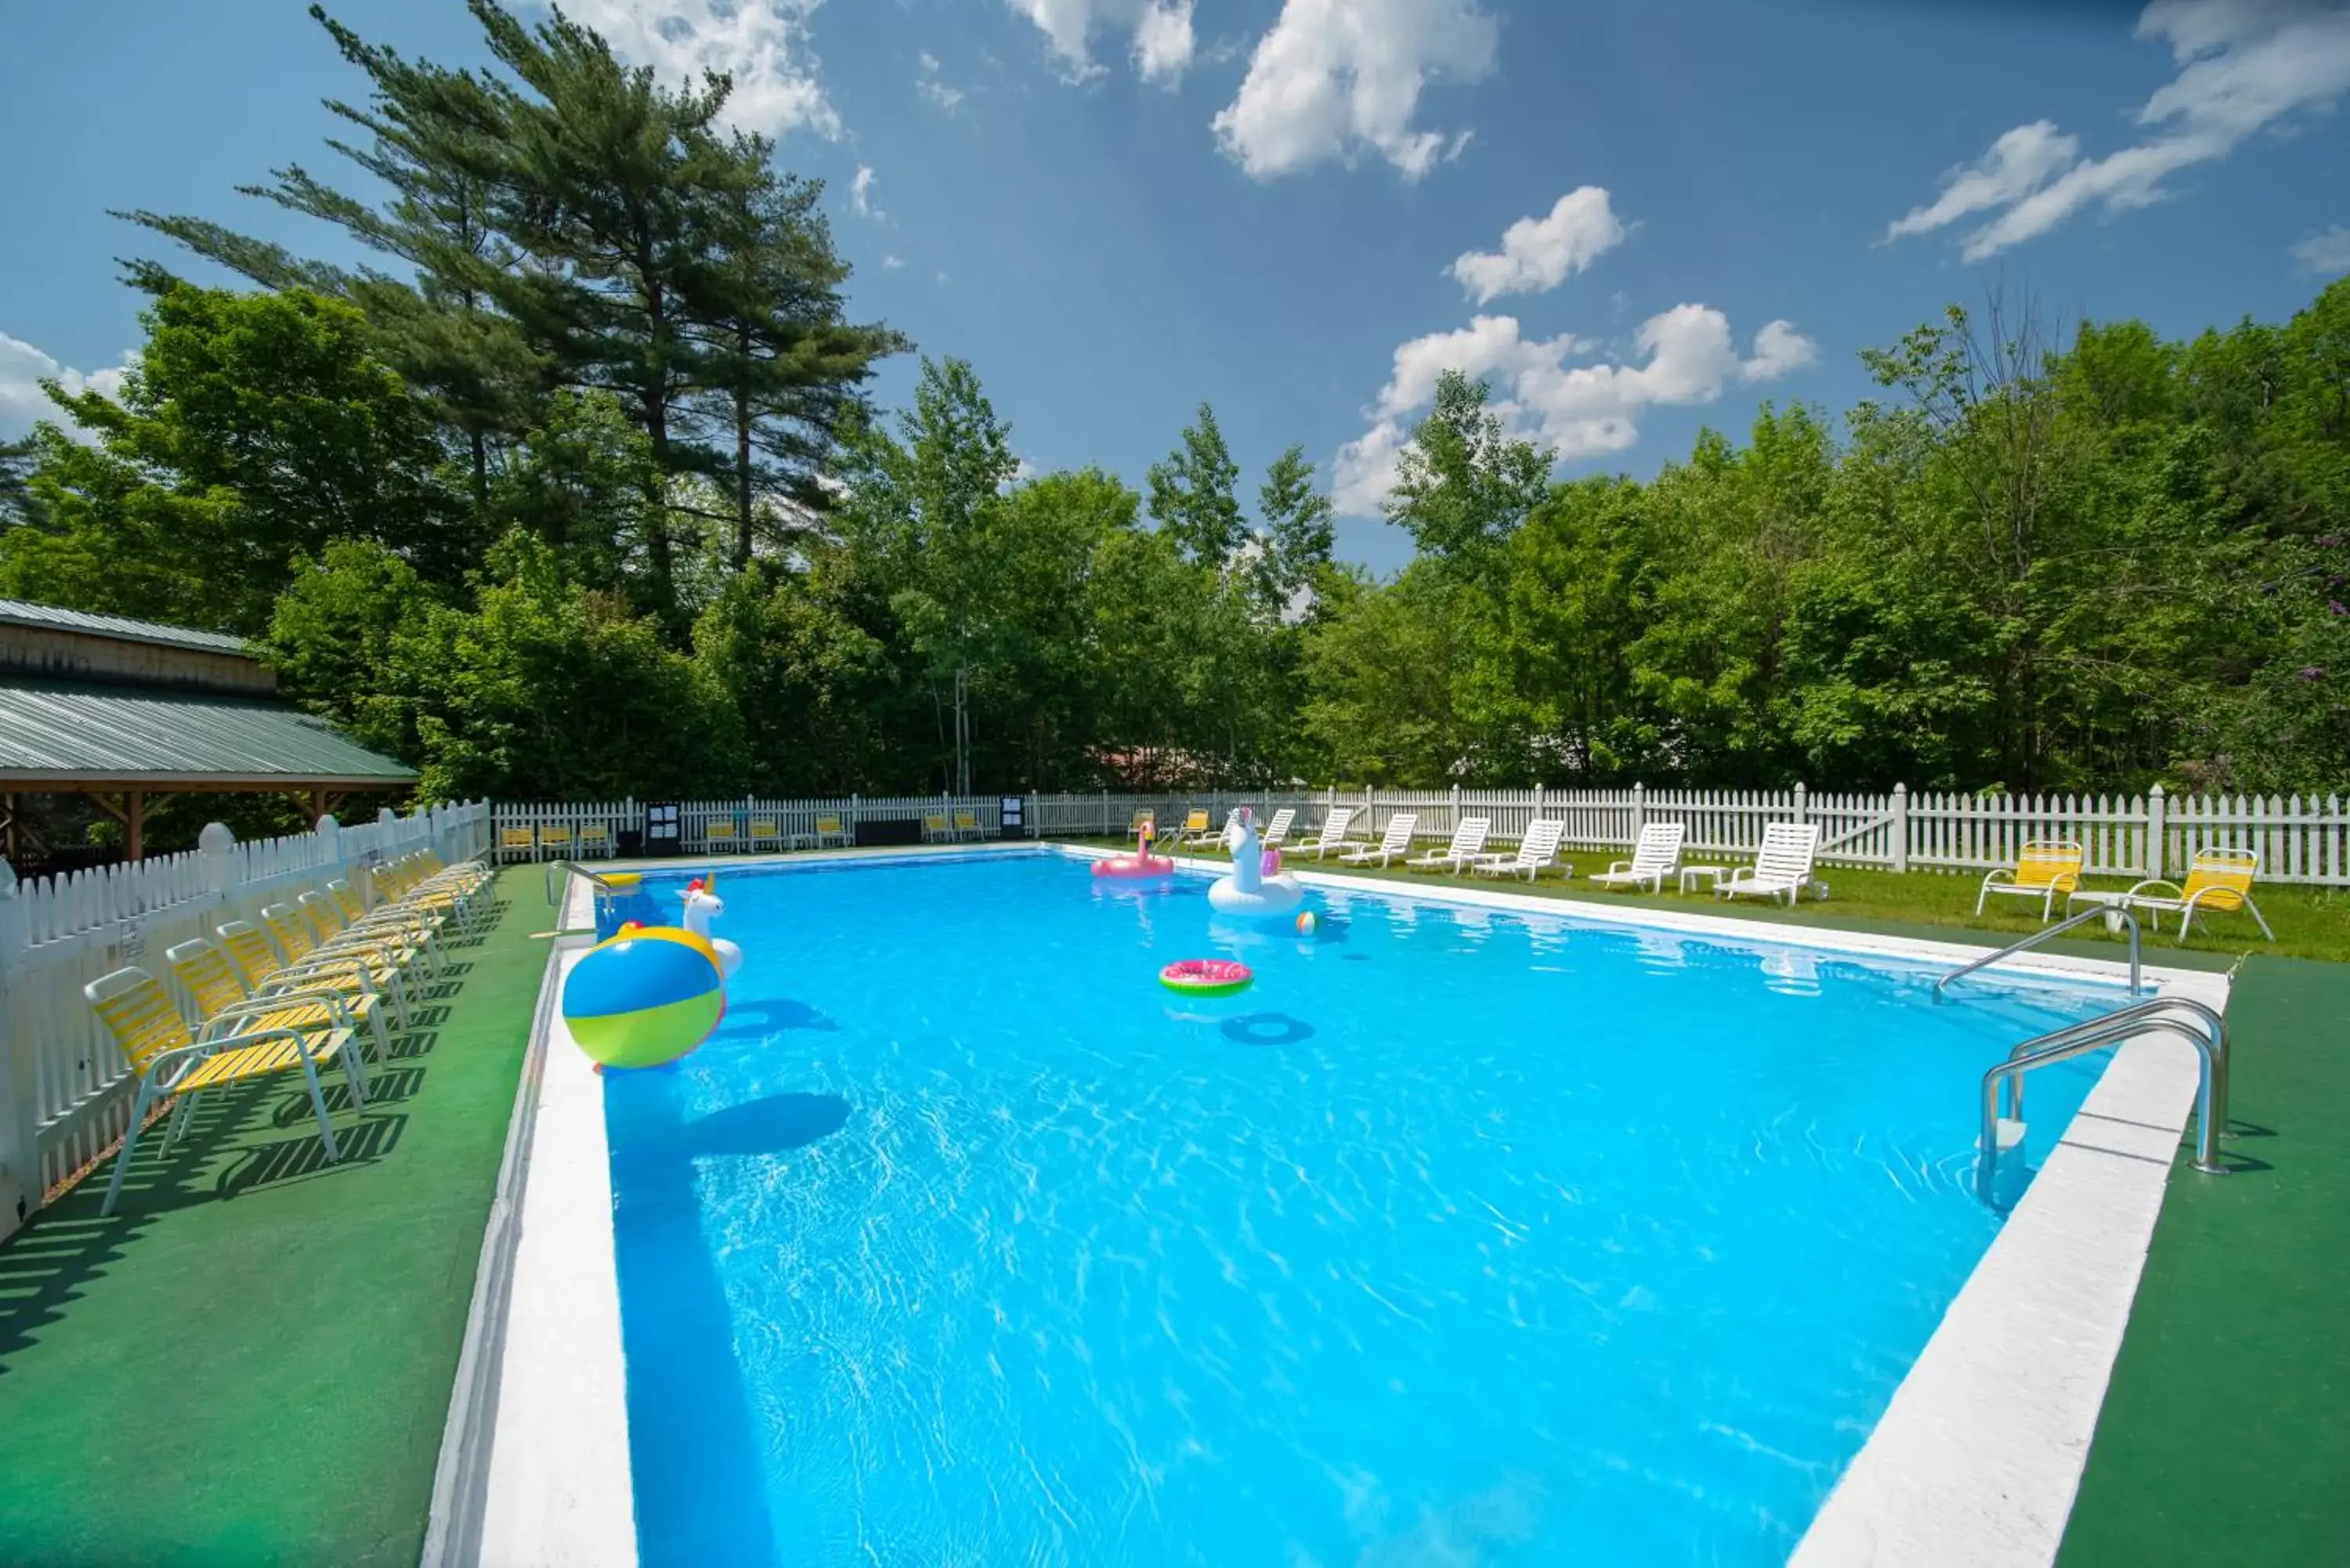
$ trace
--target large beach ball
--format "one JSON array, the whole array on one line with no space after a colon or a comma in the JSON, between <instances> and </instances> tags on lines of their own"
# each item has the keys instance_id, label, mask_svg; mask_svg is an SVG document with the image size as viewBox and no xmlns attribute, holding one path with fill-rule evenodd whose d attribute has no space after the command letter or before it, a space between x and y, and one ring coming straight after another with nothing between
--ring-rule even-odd
<instances>
[{"instance_id":1,"label":"large beach ball","mask_svg":"<svg viewBox=\"0 0 2350 1568\"><path fill-rule=\"evenodd\" d=\"M605 1067L650 1068L680 1058L702 1044L717 1025L724 1012L723 977L717 955L696 935L680 929L637 927L588 950L570 971L562 989L561 1010L570 1032L586 1054Z\"/></svg>"}]
</instances>

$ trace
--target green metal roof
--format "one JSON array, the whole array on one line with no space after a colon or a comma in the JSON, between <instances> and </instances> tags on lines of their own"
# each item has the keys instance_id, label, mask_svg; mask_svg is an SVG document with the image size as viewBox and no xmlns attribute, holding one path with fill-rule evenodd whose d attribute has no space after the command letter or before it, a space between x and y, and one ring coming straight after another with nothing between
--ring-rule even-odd
<instances>
[{"instance_id":1,"label":"green metal roof","mask_svg":"<svg viewBox=\"0 0 2350 1568\"><path fill-rule=\"evenodd\" d=\"M411 769L358 745L326 722L268 701L135 688L0 677L0 784L80 786L87 784L213 788L396 785L415 780Z\"/></svg>"},{"instance_id":2,"label":"green metal roof","mask_svg":"<svg viewBox=\"0 0 2350 1568\"><path fill-rule=\"evenodd\" d=\"M214 652L243 654L247 650L244 639L233 636L201 631L123 618L81 612L26 601L0 599L0 623L48 628L124 640L130 640Z\"/></svg>"}]
</instances>

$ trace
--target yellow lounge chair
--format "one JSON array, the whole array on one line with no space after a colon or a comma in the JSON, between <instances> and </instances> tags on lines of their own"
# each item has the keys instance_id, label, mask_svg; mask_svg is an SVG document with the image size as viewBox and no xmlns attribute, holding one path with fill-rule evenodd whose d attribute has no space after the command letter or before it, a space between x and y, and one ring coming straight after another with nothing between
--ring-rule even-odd
<instances>
[{"instance_id":1,"label":"yellow lounge chair","mask_svg":"<svg viewBox=\"0 0 2350 1568\"><path fill-rule=\"evenodd\" d=\"M2206 848L2194 853L2184 886L2157 877L2139 882L2127 891L2126 908L2149 911L2150 924L2158 923L2159 911L2171 910L2180 913L2179 940L2183 942L2196 913L2205 910L2232 911L2241 909L2251 914L2266 940L2274 942L2273 933L2251 896L2260 862L2256 851L2236 848ZM2151 890L2168 888L2168 895Z\"/></svg>"},{"instance_id":2,"label":"yellow lounge chair","mask_svg":"<svg viewBox=\"0 0 2350 1568\"><path fill-rule=\"evenodd\" d=\"M928 814L922 819L922 837L924 842L942 842L951 838L952 833L948 815L944 814Z\"/></svg>"},{"instance_id":3,"label":"yellow lounge chair","mask_svg":"<svg viewBox=\"0 0 2350 1568\"><path fill-rule=\"evenodd\" d=\"M534 859L537 857L536 835L534 829L525 826L500 828L497 847L498 857L502 860L525 857Z\"/></svg>"},{"instance_id":4,"label":"yellow lounge chair","mask_svg":"<svg viewBox=\"0 0 2350 1568\"><path fill-rule=\"evenodd\" d=\"M165 956L175 976L188 991L207 1030L226 1026L238 1030L288 1029L305 1033L368 1023L379 1062L388 1056L388 1043L374 993L329 983L333 977L319 976L315 983L280 975L281 986L257 994L221 949L202 937L171 947Z\"/></svg>"},{"instance_id":5,"label":"yellow lounge chair","mask_svg":"<svg viewBox=\"0 0 2350 1568\"><path fill-rule=\"evenodd\" d=\"M309 965L284 965L260 929L248 921L235 920L215 929L219 945L213 951L234 968L233 978L253 1001L286 996L325 996L333 998L347 1015L344 1023L368 1023L380 1061L388 1052L388 1039L377 1008L380 973L356 958ZM187 973L180 973L209 1019L218 1010ZM166 953L176 972L180 971L179 953L192 944L181 944ZM405 1027L405 1006L399 1008Z\"/></svg>"},{"instance_id":6,"label":"yellow lounge chair","mask_svg":"<svg viewBox=\"0 0 2350 1568\"><path fill-rule=\"evenodd\" d=\"M538 843L542 858L568 858L573 851L573 832L568 825L542 823L538 828Z\"/></svg>"},{"instance_id":7,"label":"yellow lounge chair","mask_svg":"<svg viewBox=\"0 0 2350 1568\"><path fill-rule=\"evenodd\" d=\"M2023 844L2014 868L1996 868L1985 877L1979 894L1976 914L1981 917L1989 896L1997 893L2036 898L2042 901L2043 924L2051 918L2057 895L2068 896L2079 888L2085 862L2085 851L2081 843L2066 840L2033 840Z\"/></svg>"},{"instance_id":8,"label":"yellow lounge chair","mask_svg":"<svg viewBox=\"0 0 2350 1568\"><path fill-rule=\"evenodd\" d=\"M193 1035L161 984L145 971L133 967L114 971L83 987L85 998L122 1052L139 1083L128 1127L101 1208L102 1216L113 1212L150 1106L167 1098L177 1102L166 1133L166 1147L182 1132L186 1112L200 1091L296 1068L302 1073L328 1160L340 1159L317 1072L319 1062L340 1058L355 1108L366 1107L366 1082L348 1027L307 1033L286 1027L242 1026L232 1017L201 1041Z\"/></svg>"},{"instance_id":9,"label":"yellow lounge chair","mask_svg":"<svg viewBox=\"0 0 2350 1568\"><path fill-rule=\"evenodd\" d=\"M733 849L738 841L733 820L730 818L712 820L704 826L702 846L705 853Z\"/></svg>"},{"instance_id":10,"label":"yellow lounge chair","mask_svg":"<svg viewBox=\"0 0 2350 1568\"><path fill-rule=\"evenodd\" d=\"M764 818L754 818L749 822L746 836L748 847L754 851L764 843L778 848L782 846L784 836L776 821Z\"/></svg>"},{"instance_id":11,"label":"yellow lounge chair","mask_svg":"<svg viewBox=\"0 0 2350 1568\"><path fill-rule=\"evenodd\" d=\"M795 836L795 839L805 839L811 848L821 849L829 842L837 842L843 848L848 846L849 838L839 815L818 815L815 820L813 832Z\"/></svg>"},{"instance_id":12,"label":"yellow lounge chair","mask_svg":"<svg viewBox=\"0 0 2350 1568\"><path fill-rule=\"evenodd\" d=\"M411 943L419 953L428 972L439 972L440 961L433 940L444 922L439 914L432 910L406 909L395 904L385 904L370 910L364 898L347 879L337 878L327 885L327 895L332 899L343 932L371 937L382 935Z\"/></svg>"},{"instance_id":13,"label":"yellow lounge chair","mask_svg":"<svg viewBox=\"0 0 2350 1568\"><path fill-rule=\"evenodd\" d=\"M1188 811L1179 836L1179 846L1184 847L1221 846L1224 839L1223 834L1211 829L1210 811L1196 808Z\"/></svg>"},{"instance_id":14,"label":"yellow lounge chair","mask_svg":"<svg viewBox=\"0 0 2350 1568\"><path fill-rule=\"evenodd\" d=\"M983 839L984 832L975 813L971 811L958 811L953 814L952 827L954 839L960 840L967 836L975 839Z\"/></svg>"}]
</instances>

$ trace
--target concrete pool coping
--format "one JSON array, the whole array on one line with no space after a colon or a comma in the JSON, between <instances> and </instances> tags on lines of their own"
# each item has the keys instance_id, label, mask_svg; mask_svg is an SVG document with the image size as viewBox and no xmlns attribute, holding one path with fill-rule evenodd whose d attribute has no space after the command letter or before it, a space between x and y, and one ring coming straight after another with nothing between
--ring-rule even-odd
<instances>
[{"instance_id":1,"label":"concrete pool coping","mask_svg":"<svg viewBox=\"0 0 2350 1568\"><path fill-rule=\"evenodd\" d=\"M2198 1082L2195 1050L2178 1040L2142 1037L2121 1046L1960 1291L1790 1559L1801 1568L1873 1563L2043 1568L2055 1559ZM584 944L559 937L547 969L452 1411L425 1563L628 1568L637 1561L602 1082L571 1044L553 1000ZM1979 946L1638 908L1608 912L1489 887L1416 885L1299 868L1300 880L1317 888L1780 947L1955 965L1982 956ZM715 870L1033 855L1091 860L1114 852L1062 845L976 844L645 865ZM2033 952L2002 971L2058 981L2117 983L2125 971L2115 961ZM2149 987L2225 1010L2226 976L2148 966ZM586 923L591 893L575 885L565 901L564 926ZM1185 871L1222 874L1227 863L1182 858Z\"/></svg>"}]
</instances>

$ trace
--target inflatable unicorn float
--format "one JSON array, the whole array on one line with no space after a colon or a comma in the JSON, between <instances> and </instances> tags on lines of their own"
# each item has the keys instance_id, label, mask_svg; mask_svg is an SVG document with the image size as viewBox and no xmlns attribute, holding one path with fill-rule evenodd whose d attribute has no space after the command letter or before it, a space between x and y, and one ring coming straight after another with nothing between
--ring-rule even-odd
<instances>
[{"instance_id":1,"label":"inflatable unicorn float","mask_svg":"<svg viewBox=\"0 0 2350 1568\"><path fill-rule=\"evenodd\" d=\"M743 953L737 943L712 934L711 921L724 913L724 904L714 893L712 883L695 877L680 894L684 905L680 923L683 929L702 939L718 954L723 976L732 977L741 966Z\"/></svg>"},{"instance_id":2,"label":"inflatable unicorn float","mask_svg":"<svg viewBox=\"0 0 2350 1568\"><path fill-rule=\"evenodd\" d=\"M1232 870L1211 885L1208 894L1211 907L1220 914L1248 917L1280 917L1297 909L1305 896L1304 887L1295 877L1282 872L1279 851L1262 848L1252 811L1243 805L1234 810L1226 832L1232 856Z\"/></svg>"}]
</instances>

